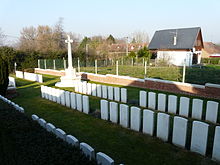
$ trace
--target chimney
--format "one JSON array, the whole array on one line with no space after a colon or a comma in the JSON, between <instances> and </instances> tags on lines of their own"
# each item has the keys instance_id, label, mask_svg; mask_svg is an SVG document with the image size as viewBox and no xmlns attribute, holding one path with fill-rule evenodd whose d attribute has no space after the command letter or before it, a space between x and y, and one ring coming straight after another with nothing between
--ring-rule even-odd
<instances>
[{"instance_id":1,"label":"chimney","mask_svg":"<svg viewBox=\"0 0 220 165\"><path fill-rule=\"evenodd\" d=\"M175 35L174 34L173 45L176 45L177 43L177 36Z\"/></svg>"}]
</instances>

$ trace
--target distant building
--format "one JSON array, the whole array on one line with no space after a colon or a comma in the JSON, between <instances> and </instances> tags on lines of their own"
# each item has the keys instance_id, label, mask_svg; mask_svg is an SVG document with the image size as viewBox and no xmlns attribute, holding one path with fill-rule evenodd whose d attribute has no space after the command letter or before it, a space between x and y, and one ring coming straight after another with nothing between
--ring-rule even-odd
<instances>
[{"instance_id":1,"label":"distant building","mask_svg":"<svg viewBox=\"0 0 220 165\"><path fill-rule=\"evenodd\" d=\"M220 57L220 46L215 44L211 42L204 42L204 48L202 52L202 58L216 57Z\"/></svg>"},{"instance_id":2,"label":"distant building","mask_svg":"<svg viewBox=\"0 0 220 165\"><path fill-rule=\"evenodd\" d=\"M190 66L194 64L200 64L201 60L201 54L203 47L204 49L202 34L201 29L200 27L197 27L193 28L188 28L174 29L162 30L156 31L150 43L149 44L148 49L152 51L153 52L155 52L158 60L166 60L171 64L178 66L183 66L186 62L186 66Z\"/></svg>"}]
</instances>

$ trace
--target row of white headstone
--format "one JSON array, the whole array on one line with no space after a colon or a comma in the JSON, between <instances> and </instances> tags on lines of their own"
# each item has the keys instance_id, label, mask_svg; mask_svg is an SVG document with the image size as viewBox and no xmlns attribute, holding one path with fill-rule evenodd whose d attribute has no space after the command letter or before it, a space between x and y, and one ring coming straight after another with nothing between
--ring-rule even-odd
<instances>
[{"instance_id":1,"label":"row of white headstone","mask_svg":"<svg viewBox=\"0 0 220 165\"><path fill-rule=\"evenodd\" d=\"M153 92L140 91L139 96L139 105L142 107L146 107L155 110L159 110L165 112L168 106L167 111L170 113L177 114L177 106L178 100L177 96L173 95L168 95L168 105L166 106L166 101L167 97L166 94L160 93L158 95L157 100L156 102L156 94L157 93ZM205 119L206 120L210 122L217 123L219 104L220 103L213 101L207 101ZM204 101L200 99L192 99L192 112L191 116L192 118L201 120L202 119L203 107ZM179 115L186 117L191 117L189 116L190 102L190 98L186 97L180 97L179 104ZM157 105L156 104L157 101Z\"/></svg>"},{"instance_id":2,"label":"row of white headstone","mask_svg":"<svg viewBox=\"0 0 220 165\"><path fill-rule=\"evenodd\" d=\"M76 93L63 90L54 88L41 85L41 97L57 103L70 108L75 109L81 112L83 112L87 114L89 114L90 110L89 101L89 97L85 95L77 94Z\"/></svg>"},{"instance_id":3,"label":"row of white headstone","mask_svg":"<svg viewBox=\"0 0 220 165\"><path fill-rule=\"evenodd\" d=\"M1 95L0 94L0 99L4 101L5 102L10 105L18 111L22 113L24 113L24 108L15 103Z\"/></svg>"},{"instance_id":4,"label":"row of white headstone","mask_svg":"<svg viewBox=\"0 0 220 165\"><path fill-rule=\"evenodd\" d=\"M75 92L81 93L98 97L106 99L113 100L120 102L127 103L127 90L126 88L122 88L110 86L98 84L92 83L88 83L85 81L84 81L76 84L75 88Z\"/></svg>"},{"instance_id":5,"label":"row of white headstone","mask_svg":"<svg viewBox=\"0 0 220 165\"><path fill-rule=\"evenodd\" d=\"M157 120L156 119L156 112L146 109L143 110L143 115L141 109L133 106L129 108L129 106L125 104L120 104L118 109L118 103L114 102L110 102L110 103L106 100L101 100L101 119L105 120L109 120L114 123L118 123L125 128L129 128L136 131L141 131L146 134L153 136L156 130L156 136L164 141L169 141L169 136L172 130L172 143L178 146L185 148L186 144L187 134L187 129L191 129L188 126L188 119L181 117L175 115L173 125L173 130L170 129L170 115L163 113L157 113ZM190 150L194 152L201 153L199 154L205 155L207 146L208 132L209 124L203 122L197 121L193 121L191 141L191 146ZM212 158L216 160L220 161L220 126L216 126L215 131L213 150ZM158 121L155 126L155 120Z\"/></svg>"},{"instance_id":6,"label":"row of white headstone","mask_svg":"<svg viewBox=\"0 0 220 165\"><path fill-rule=\"evenodd\" d=\"M33 120L37 122L45 129L49 132L50 132L56 135L56 137L61 139L71 145L76 147L80 147L81 150L83 154L85 154L91 161L92 159L96 160L99 165L114 165L114 160L107 155L102 152L97 152L95 157L95 150L91 146L86 143L82 142L80 143L78 139L75 137L71 135L67 135L66 132L59 128L56 128L53 124L49 123L48 123L43 119L38 117L37 115L33 114L32 117Z\"/></svg>"},{"instance_id":7,"label":"row of white headstone","mask_svg":"<svg viewBox=\"0 0 220 165\"><path fill-rule=\"evenodd\" d=\"M16 71L16 73L15 71L16 77L32 81L37 81L35 82L43 83L43 76L39 74L24 72L20 71Z\"/></svg>"}]
</instances>

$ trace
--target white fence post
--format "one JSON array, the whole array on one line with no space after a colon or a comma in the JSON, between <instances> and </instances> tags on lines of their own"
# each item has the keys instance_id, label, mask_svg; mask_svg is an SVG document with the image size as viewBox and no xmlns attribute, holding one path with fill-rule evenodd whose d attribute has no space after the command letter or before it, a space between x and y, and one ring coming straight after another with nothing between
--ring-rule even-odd
<instances>
[{"instance_id":1,"label":"white fence post","mask_svg":"<svg viewBox=\"0 0 220 165\"><path fill-rule=\"evenodd\" d=\"M38 68L40 68L40 60L38 58Z\"/></svg>"},{"instance_id":2,"label":"white fence post","mask_svg":"<svg viewBox=\"0 0 220 165\"><path fill-rule=\"evenodd\" d=\"M46 58L44 61L44 68L47 69Z\"/></svg>"},{"instance_id":3,"label":"white fence post","mask_svg":"<svg viewBox=\"0 0 220 165\"><path fill-rule=\"evenodd\" d=\"M95 74L97 74L97 60L95 60Z\"/></svg>"},{"instance_id":4,"label":"white fence post","mask_svg":"<svg viewBox=\"0 0 220 165\"><path fill-rule=\"evenodd\" d=\"M118 59L116 62L116 74L118 77Z\"/></svg>"},{"instance_id":5,"label":"white fence post","mask_svg":"<svg viewBox=\"0 0 220 165\"><path fill-rule=\"evenodd\" d=\"M56 65L55 60L53 60L54 70L56 70Z\"/></svg>"},{"instance_id":6,"label":"white fence post","mask_svg":"<svg viewBox=\"0 0 220 165\"><path fill-rule=\"evenodd\" d=\"M145 79L147 76L147 61L144 62L145 72Z\"/></svg>"},{"instance_id":7,"label":"white fence post","mask_svg":"<svg viewBox=\"0 0 220 165\"><path fill-rule=\"evenodd\" d=\"M78 57L78 72L80 72L80 61Z\"/></svg>"}]
</instances>

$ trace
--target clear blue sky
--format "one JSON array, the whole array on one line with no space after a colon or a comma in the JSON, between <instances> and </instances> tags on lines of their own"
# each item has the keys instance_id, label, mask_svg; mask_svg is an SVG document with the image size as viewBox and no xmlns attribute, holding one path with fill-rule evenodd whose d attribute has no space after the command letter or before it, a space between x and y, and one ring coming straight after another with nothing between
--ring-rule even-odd
<instances>
[{"instance_id":1,"label":"clear blue sky","mask_svg":"<svg viewBox=\"0 0 220 165\"><path fill-rule=\"evenodd\" d=\"M0 26L5 34L8 35L19 36L22 28L29 26L48 25L53 26L58 21L59 17L64 17L64 30L69 32L69 31L81 34L82 36L103 35L107 36L107 35L111 34L116 37L124 37L129 35L135 31L144 31L148 33L151 38L156 30L171 28L192 27L200 26L202 29L204 41L212 41L216 43L220 43L220 0L150 0L152 1L144 0L0 0Z\"/></svg>"}]
</instances>

